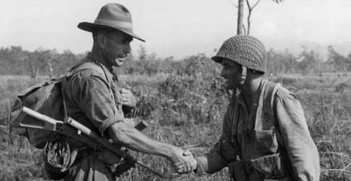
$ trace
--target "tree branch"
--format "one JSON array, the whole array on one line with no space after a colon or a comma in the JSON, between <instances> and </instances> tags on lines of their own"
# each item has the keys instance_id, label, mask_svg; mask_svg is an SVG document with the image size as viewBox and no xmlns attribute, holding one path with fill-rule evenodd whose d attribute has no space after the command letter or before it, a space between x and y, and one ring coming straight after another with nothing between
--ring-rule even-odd
<instances>
[{"instance_id":1,"label":"tree branch","mask_svg":"<svg viewBox=\"0 0 351 181\"><path fill-rule=\"evenodd\" d=\"M251 18L252 10L257 6L260 1L261 0L257 0L255 4L252 6L250 4L249 0L246 0L246 1L248 8L247 24L248 29L247 30L247 34L250 34L251 22Z\"/></svg>"}]
</instances>

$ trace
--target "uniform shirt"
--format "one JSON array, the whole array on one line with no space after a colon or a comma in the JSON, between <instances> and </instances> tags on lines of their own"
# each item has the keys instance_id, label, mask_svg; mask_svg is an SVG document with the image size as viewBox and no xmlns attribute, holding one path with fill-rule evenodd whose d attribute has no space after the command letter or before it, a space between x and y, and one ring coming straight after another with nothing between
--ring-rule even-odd
<instances>
[{"instance_id":1,"label":"uniform shirt","mask_svg":"<svg viewBox=\"0 0 351 181\"><path fill-rule=\"evenodd\" d=\"M103 65L98 62L100 62L97 57L90 53L79 65L83 65L87 63L93 64L94 69L88 68L80 70L72 74L67 83L63 92L66 104L68 116L76 120L102 136L106 138L106 129L120 121L124 121L124 116L121 103L121 96L118 90L117 84L117 80L109 70ZM65 180L84 181L111 181L115 179L108 167L97 158L97 155L89 155L79 160L70 170ZM73 146L78 148L86 145L77 141Z\"/></svg>"},{"instance_id":2,"label":"uniform shirt","mask_svg":"<svg viewBox=\"0 0 351 181\"><path fill-rule=\"evenodd\" d=\"M263 111L263 86L268 81L263 79L259 88L257 101L250 113L247 109L241 93L239 91L232 99L225 114L223 122L222 134L219 140L209 153L202 157L196 157L200 170L210 173L216 172L227 166L231 162L235 161L239 156L242 161L250 161L250 159L255 159L257 154L262 150L253 149L249 150L246 142L248 135L246 130L253 130L256 126L255 119L266 119L260 117L266 114L257 114ZM320 172L318 151L310 135L301 105L295 96L280 86L274 96L274 105L273 109L280 134L283 145L287 151L287 154L292 166L292 170L288 170L296 175L300 181L318 181ZM277 151L278 143L272 143L270 149L267 150L267 153Z\"/></svg>"},{"instance_id":3,"label":"uniform shirt","mask_svg":"<svg viewBox=\"0 0 351 181\"><path fill-rule=\"evenodd\" d=\"M94 64L94 69L89 68L77 71L69 78L65 90L66 95L65 96L68 115L79 122L100 134L104 135L106 129L116 122L124 120L124 116L121 103L121 95L118 90L116 78L113 75L104 65L100 64L96 57L92 54L89 54L82 62L82 64L89 63Z\"/></svg>"}]
</instances>

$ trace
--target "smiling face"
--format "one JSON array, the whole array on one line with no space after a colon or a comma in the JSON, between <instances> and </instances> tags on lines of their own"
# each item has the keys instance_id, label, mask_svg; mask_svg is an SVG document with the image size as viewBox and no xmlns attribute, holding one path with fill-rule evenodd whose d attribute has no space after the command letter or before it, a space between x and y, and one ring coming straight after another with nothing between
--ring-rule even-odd
<instances>
[{"instance_id":1,"label":"smiling face","mask_svg":"<svg viewBox=\"0 0 351 181\"><path fill-rule=\"evenodd\" d=\"M107 65L107 67L111 67L115 66L120 67L124 64L124 60L131 51L131 49L130 44L133 39L131 36L119 31L104 31L103 33L98 35L99 42L101 49L102 57Z\"/></svg>"},{"instance_id":2,"label":"smiling face","mask_svg":"<svg viewBox=\"0 0 351 181\"><path fill-rule=\"evenodd\" d=\"M234 89L238 87L241 77L241 72L242 70L241 65L238 64L231 60L224 58L221 62L222 66L223 66L220 76L224 78L226 81L225 85L227 89Z\"/></svg>"}]
</instances>

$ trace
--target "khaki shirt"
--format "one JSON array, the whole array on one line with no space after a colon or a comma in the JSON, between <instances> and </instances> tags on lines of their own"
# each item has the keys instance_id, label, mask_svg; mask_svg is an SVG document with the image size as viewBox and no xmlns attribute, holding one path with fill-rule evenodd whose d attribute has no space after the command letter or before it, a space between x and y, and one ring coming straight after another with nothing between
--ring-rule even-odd
<instances>
[{"instance_id":1,"label":"khaki shirt","mask_svg":"<svg viewBox=\"0 0 351 181\"><path fill-rule=\"evenodd\" d=\"M118 121L124 121L124 116L121 103L121 96L118 90L117 84L117 80L109 70L101 64L100 65L98 59L93 54L89 54L82 62L95 64L93 69L89 68L80 70L72 74L67 83L63 92L65 98L68 116L88 127L95 132L100 134L106 137L105 130ZM115 179L108 167L97 158L97 155L89 155L79 160L80 161L71 168L69 173L64 180L87 181L111 181ZM77 141L73 146L77 148L86 146Z\"/></svg>"},{"instance_id":2,"label":"khaki shirt","mask_svg":"<svg viewBox=\"0 0 351 181\"><path fill-rule=\"evenodd\" d=\"M94 62L98 62L97 58L91 54L90 54L81 62L87 62L95 65L93 69L89 68L77 71L68 79L67 85L65 90L65 94L67 110L68 115L93 130L103 135L106 129L116 122L124 120L124 116L121 103L122 98L117 86L117 80L109 70L104 65Z\"/></svg>"},{"instance_id":3,"label":"khaki shirt","mask_svg":"<svg viewBox=\"0 0 351 181\"><path fill-rule=\"evenodd\" d=\"M301 105L295 96L285 89L281 87L278 88L273 100L274 100L273 108L274 116L268 116L265 112L262 95L264 90L263 85L267 84L268 80L262 80L259 90L259 95L255 105L251 111L247 110L246 106L241 93L239 92L232 99L224 116L222 134L220 140L206 156L197 158L200 168L209 173L213 173L218 171L229 164L239 159L244 162L248 162L257 159L261 156L277 153L279 153L278 141L280 140L279 145L285 148L285 151L291 164L292 170L285 170L293 173L299 180L306 181L318 181L320 172L319 158L317 149L310 135ZM262 120L262 122L271 117L277 119L273 121L278 124L275 129L279 130L279 138L270 140L264 139L260 139L260 135L271 133L261 126L257 124L256 120ZM254 145L250 145L250 136L253 131L255 134L255 138L258 143Z\"/></svg>"}]
</instances>

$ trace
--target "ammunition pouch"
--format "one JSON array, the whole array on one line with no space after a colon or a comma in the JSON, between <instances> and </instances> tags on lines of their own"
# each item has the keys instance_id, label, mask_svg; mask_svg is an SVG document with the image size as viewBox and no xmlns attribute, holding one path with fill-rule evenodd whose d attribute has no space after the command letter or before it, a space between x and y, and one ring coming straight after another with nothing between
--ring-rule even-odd
<instances>
[{"instance_id":1,"label":"ammunition pouch","mask_svg":"<svg viewBox=\"0 0 351 181\"><path fill-rule=\"evenodd\" d=\"M59 180L65 177L68 172L69 168L71 167L75 160L77 156L78 151L77 149L73 149L71 150L70 146L66 139L61 137L57 137L59 138L54 138L47 141L43 151L44 165L44 167L49 178L55 180Z\"/></svg>"},{"instance_id":2,"label":"ammunition pouch","mask_svg":"<svg viewBox=\"0 0 351 181\"><path fill-rule=\"evenodd\" d=\"M273 154L265 156L260 157L256 159L252 159L251 161L236 161L229 163L228 168L229 166L229 171L232 178L236 181L245 181L270 179L271 180L287 181L290 180L286 173L286 170L284 169L282 161L278 152L277 154Z\"/></svg>"},{"instance_id":3,"label":"ammunition pouch","mask_svg":"<svg viewBox=\"0 0 351 181\"><path fill-rule=\"evenodd\" d=\"M251 160L250 165L253 172L257 172L258 175L263 178L268 179L279 179L285 177L285 170L283 167L281 159L279 153L274 154L261 157Z\"/></svg>"}]
</instances>

